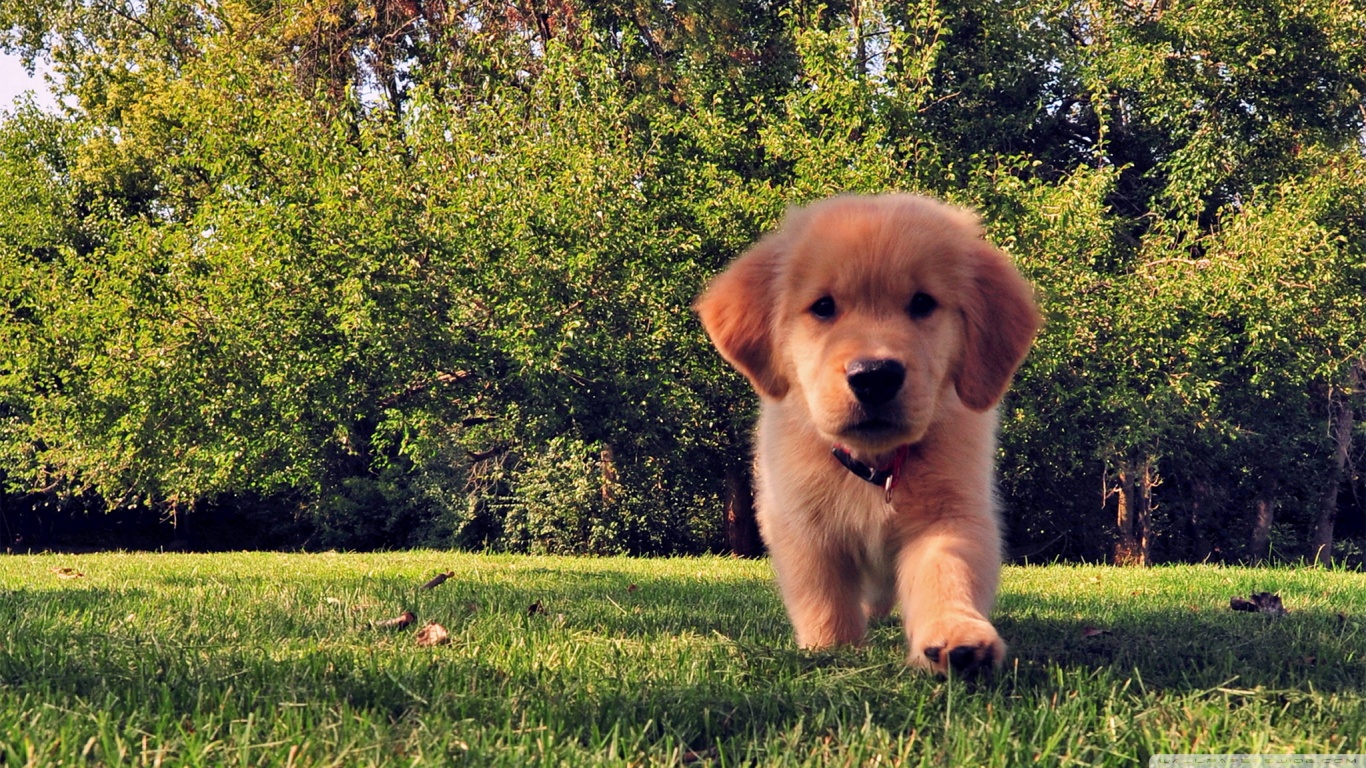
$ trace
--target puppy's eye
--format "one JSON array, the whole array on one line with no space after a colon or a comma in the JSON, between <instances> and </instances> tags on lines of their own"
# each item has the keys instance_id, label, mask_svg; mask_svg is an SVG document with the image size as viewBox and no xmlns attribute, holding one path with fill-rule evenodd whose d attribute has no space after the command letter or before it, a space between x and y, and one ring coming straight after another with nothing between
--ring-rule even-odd
<instances>
[{"instance_id":1,"label":"puppy's eye","mask_svg":"<svg viewBox=\"0 0 1366 768\"><path fill-rule=\"evenodd\" d=\"M836 312L836 307L834 299L829 296L824 296L817 300L810 306L808 311L815 316L822 319L828 319L833 317Z\"/></svg>"},{"instance_id":2,"label":"puppy's eye","mask_svg":"<svg viewBox=\"0 0 1366 768\"><path fill-rule=\"evenodd\" d=\"M908 313L914 319L920 319L928 316L937 308L938 304L937 300L928 294L921 292L917 292L912 298L908 306Z\"/></svg>"}]
</instances>

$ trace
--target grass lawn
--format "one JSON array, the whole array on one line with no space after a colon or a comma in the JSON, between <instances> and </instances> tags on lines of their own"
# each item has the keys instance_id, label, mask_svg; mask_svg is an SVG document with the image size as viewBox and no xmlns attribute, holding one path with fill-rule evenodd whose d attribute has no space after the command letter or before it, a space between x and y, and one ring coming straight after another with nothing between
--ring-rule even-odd
<instances>
[{"instance_id":1,"label":"grass lawn","mask_svg":"<svg viewBox=\"0 0 1366 768\"><path fill-rule=\"evenodd\" d=\"M0 765L726 765L1145 765L1154 753L1366 753L1366 574L1195 566L1145 570L1060 566L1007 568L996 625L1013 649L1002 674L978 684L933 679L903 670L900 626L880 625L865 648L810 654L795 649L766 563L716 559L570 559L409 552L385 554L124 554L0 557ZM1280 593L1290 614L1281 618L1230 611L1229 597L1264 590ZM418 647L414 630L430 619L451 631L447 646ZM407 609L418 615L417 625L399 631L372 626ZM446 583L424 592L420 586L441 570L455 573Z\"/></svg>"}]
</instances>

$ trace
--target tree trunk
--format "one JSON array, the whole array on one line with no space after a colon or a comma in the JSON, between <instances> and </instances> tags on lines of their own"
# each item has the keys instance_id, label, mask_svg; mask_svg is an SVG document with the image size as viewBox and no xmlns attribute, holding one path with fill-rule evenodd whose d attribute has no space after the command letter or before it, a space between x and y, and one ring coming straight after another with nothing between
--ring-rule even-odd
<instances>
[{"instance_id":1,"label":"tree trunk","mask_svg":"<svg viewBox=\"0 0 1366 768\"><path fill-rule=\"evenodd\" d=\"M3 538L6 554L11 554L14 550L14 546L18 543L18 539L11 528L8 519L8 494L4 491L3 486L0 486L0 534Z\"/></svg>"},{"instance_id":2,"label":"tree trunk","mask_svg":"<svg viewBox=\"0 0 1366 768\"><path fill-rule=\"evenodd\" d=\"M1187 520L1187 534L1190 545L1191 561L1202 562L1209 560L1213 552L1205 535L1205 519L1209 514L1211 491L1209 482L1202 476L1192 483L1192 493Z\"/></svg>"},{"instance_id":3,"label":"tree trunk","mask_svg":"<svg viewBox=\"0 0 1366 768\"><path fill-rule=\"evenodd\" d=\"M1114 551L1114 562L1118 565L1131 565L1138 547L1135 529L1133 508L1134 502L1134 486L1133 475L1127 463L1120 466L1118 473L1119 486L1118 491L1117 527L1118 537Z\"/></svg>"},{"instance_id":4,"label":"tree trunk","mask_svg":"<svg viewBox=\"0 0 1366 768\"><path fill-rule=\"evenodd\" d=\"M1331 565L1339 490L1349 454L1354 421L1354 415L1350 401L1345 394L1330 389L1330 432L1334 441L1334 456L1329 478L1326 483L1314 529L1311 547L1313 562L1317 565Z\"/></svg>"},{"instance_id":5,"label":"tree trunk","mask_svg":"<svg viewBox=\"0 0 1366 768\"><path fill-rule=\"evenodd\" d=\"M757 557L762 555L763 549L755 516L749 474L743 465L733 465L726 472L725 526L728 544L733 554L740 557Z\"/></svg>"},{"instance_id":6,"label":"tree trunk","mask_svg":"<svg viewBox=\"0 0 1366 768\"><path fill-rule=\"evenodd\" d=\"M605 444L600 453L600 492L603 503L609 505L615 500L618 481L614 450L610 444Z\"/></svg>"},{"instance_id":7,"label":"tree trunk","mask_svg":"<svg viewBox=\"0 0 1366 768\"><path fill-rule=\"evenodd\" d=\"M1119 538L1115 545L1114 562L1118 565L1146 566L1151 564L1151 489L1155 484L1149 459L1136 462L1123 462L1117 475L1119 480L1117 526Z\"/></svg>"},{"instance_id":8,"label":"tree trunk","mask_svg":"<svg viewBox=\"0 0 1366 768\"><path fill-rule=\"evenodd\" d=\"M861 0L854 0L850 5L850 13L852 30L855 37L856 45L855 53L857 70L860 77L866 76L868 66L866 42L863 29L862 6Z\"/></svg>"},{"instance_id":9,"label":"tree trunk","mask_svg":"<svg viewBox=\"0 0 1366 768\"><path fill-rule=\"evenodd\" d=\"M1259 563L1266 561L1270 554L1270 540L1271 530L1274 523L1275 508L1276 482L1274 478L1264 478L1260 484L1254 503L1255 518L1251 538L1250 551L1253 561Z\"/></svg>"},{"instance_id":10,"label":"tree trunk","mask_svg":"<svg viewBox=\"0 0 1366 768\"><path fill-rule=\"evenodd\" d=\"M1135 526L1140 548L1138 565L1147 566L1153 564L1151 555L1153 530L1152 519L1152 491L1157 483L1151 459L1144 459L1140 466L1137 488Z\"/></svg>"}]
</instances>

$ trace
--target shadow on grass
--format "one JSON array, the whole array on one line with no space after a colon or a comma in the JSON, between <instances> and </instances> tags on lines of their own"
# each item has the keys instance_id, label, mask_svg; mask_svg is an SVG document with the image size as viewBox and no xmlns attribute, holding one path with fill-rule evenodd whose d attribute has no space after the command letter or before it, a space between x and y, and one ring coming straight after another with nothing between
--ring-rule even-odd
<instances>
[{"instance_id":1,"label":"shadow on grass","mask_svg":"<svg viewBox=\"0 0 1366 768\"><path fill-rule=\"evenodd\" d=\"M895 621L874 626L866 647L815 653L797 651L771 579L641 574L639 570L522 570L453 578L435 590L399 577L348 577L286 590L296 605L319 606L334 593L366 602L377 618L406 609L446 624L464 643L521 633L529 661L509 662L494 643L446 652L413 649L407 635L379 632L345 610L255 606L246 618L231 618L244 599L270 599L255 591L281 582L267 575L219 580L248 592L221 606L199 606L206 622L217 612L238 634L213 644L145 634L131 638L105 628L123 614L181 610L174 597L199 581L178 580L171 595L91 588L7 592L0 617L9 627L0 632L0 688L61 700L118 701L117 706L240 717L295 701L322 708L343 706L389 723L417 716L453 723L542 723L585 739L625 722L651 736L704 745L735 738L756 739L803 724L820 729L872 721L897 733L942 721L948 685L904 668L902 631ZM1365 675L1361 618L1303 609L1278 619L1211 606L1195 609L1148 605L1138 598L1119 606L1105 595L1069 600L1010 595L995 620L1012 653L1002 673L965 690L970 696L1028 710L1083 684L1088 693L1105 690L1181 695L1227 688L1360 693ZM696 637L698 674L690 675L650 659L649 648L686 636ZM633 657L574 665L548 661L543 654L581 652L584 638L604 647L623 640L637 647ZM97 617L72 623L75 614Z\"/></svg>"},{"instance_id":2,"label":"shadow on grass","mask_svg":"<svg viewBox=\"0 0 1366 768\"><path fill-rule=\"evenodd\" d=\"M1141 596L1116 607L1105 595L1083 600L1016 595L993 619L1011 650L1000 680L1039 690L1055 691L1058 670L1070 675L1099 673L1120 680L1130 679L1142 690L1182 693L1220 688L1312 689L1325 693L1366 690L1366 618L1329 611L1300 608L1283 617L1234 612L1225 605L1182 606L1145 604ZM741 665L776 664L775 675L822 665L861 667L901 658L905 644L898 618L873 626L866 648L813 653L796 650L782 606L768 578L721 584L681 584L675 579L638 579L636 591L625 591L626 575L594 574L590 580L571 576L555 587L544 586L523 598L540 602L547 618L562 616L565 628L647 640L684 632L723 638L736 649ZM612 604L612 610L583 610L596 601Z\"/></svg>"}]
</instances>

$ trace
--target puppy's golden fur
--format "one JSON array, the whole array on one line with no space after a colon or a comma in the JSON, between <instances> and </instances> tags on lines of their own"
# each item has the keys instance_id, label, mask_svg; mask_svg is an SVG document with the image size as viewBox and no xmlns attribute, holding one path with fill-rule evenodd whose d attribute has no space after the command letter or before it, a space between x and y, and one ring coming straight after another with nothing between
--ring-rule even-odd
<instances>
[{"instance_id":1,"label":"puppy's golden fur","mask_svg":"<svg viewBox=\"0 0 1366 768\"><path fill-rule=\"evenodd\" d=\"M1041 323L1030 288L1004 255L985 242L974 214L921 196L838 196L789 213L781 228L763 238L713 281L695 304L703 324L720 353L752 382L762 399L756 441L757 516L799 644L810 649L862 641L869 620L900 606L912 665L934 670L968 672L1002 662L1006 647L987 618L995 600L1001 560L1001 533L992 487L997 405ZM905 457L889 504L885 490L852 474L831 455L835 445L875 469Z\"/></svg>"}]
</instances>

